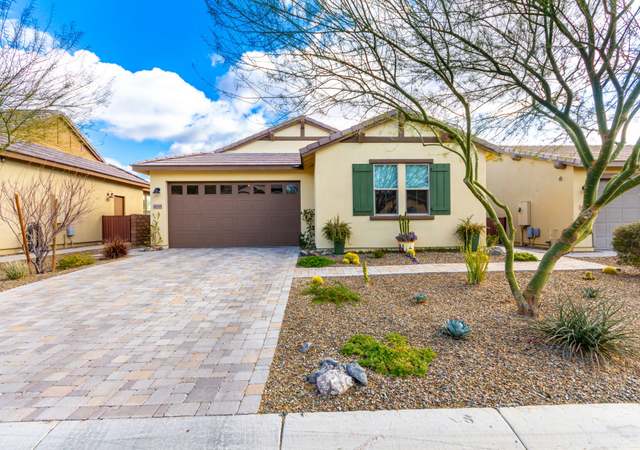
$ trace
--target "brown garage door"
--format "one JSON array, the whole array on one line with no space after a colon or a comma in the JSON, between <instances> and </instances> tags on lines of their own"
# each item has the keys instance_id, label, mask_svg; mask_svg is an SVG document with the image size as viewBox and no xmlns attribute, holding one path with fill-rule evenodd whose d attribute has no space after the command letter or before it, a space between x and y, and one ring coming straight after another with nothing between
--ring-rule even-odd
<instances>
[{"instance_id":1,"label":"brown garage door","mask_svg":"<svg viewBox=\"0 0 640 450\"><path fill-rule=\"evenodd\" d=\"M264 246L297 245L300 231L300 187L298 182L269 182L217 183L173 183L169 185L169 246L176 248L189 248L243 246Z\"/></svg>"}]
</instances>

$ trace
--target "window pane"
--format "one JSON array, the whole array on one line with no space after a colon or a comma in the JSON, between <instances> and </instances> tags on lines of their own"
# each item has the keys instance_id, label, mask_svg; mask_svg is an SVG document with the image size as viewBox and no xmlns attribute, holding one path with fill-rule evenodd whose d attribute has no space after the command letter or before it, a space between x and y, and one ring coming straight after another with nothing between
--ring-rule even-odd
<instances>
[{"instance_id":1,"label":"window pane","mask_svg":"<svg viewBox=\"0 0 640 450\"><path fill-rule=\"evenodd\" d=\"M256 194L265 194L265 185L254 185L253 188L253 193Z\"/></svg>"},{"instance_id":2,"label":"window pane","mask_svg":"<svg viewBox=\"0 0 640 450\"><path fill-rule=\"evenodd\" d=\"M406 165L406 189L429 189L429 171L427 165Z\"/></svg>"},{"instance_id":3,"label":"window pane","mask_svg":"<svg viewBox=\"0 0 640 450\"><path fill-rule=\"evenodd\" d=\"M223 194L232 194L232 185L221 185L220 188L220 193Z\"/></svg>"},{"instance_id":4,"label":"window pane","mask_svg":"<svg viewBox=\"0 0 640 450\"><path fill-rule=\"evenodd\" d=\"M428 214L429 210L428 201L428 190L407 190L407 213L412 214Z\"/></svg>"},{"instance_id":5,"label":"window pane","mask_svg":"<svg viewBox=\"0 0 640 450\"><path fill-rule=\"evenodd\" d=\"M282 194L283 192L283 186L280 184L272 184L271 187L271 193L274 194Z\"/></svg>"},{"instance_id":6,"label":"window pane","mask_svg":"<svg viewBox=\"0 0 640 450\"><path fill-rule=\"evenodd\" d=\"M250 186L245 184L242 184L238 185L238 194L250 194Z\"/></svg>"},{"instance_id":7,"label":"window pane","mask_svg":"<svg viewBox=\"0 0 640 450\"><path fill-rule=\"evenodd\" d=\"M376 214L397 214L397 191L393 190L375 190L375 198L376 206L375 210Z\"/></svg>"},{"instance_id":8,"label":"window pane","mask_svg":"<svg viewBox=\"0 0 640 450\"><path fill-rule=\"evenodd\" d=\"M183 186L181 185L172 185L171 188L171 194L176 195L182 195L183 193Z\"/></svg>"},{"instance_id":9,"label":"window pane","mask_svg":"<svg viewBox=\"0 0 640 450\"><path fill-rule=\"evenodd\" d=\"M398 185L397 166L395 165L374 165L374 187L377 189L397 189Z\"/></svg>"},{"instance_id":10,"label":"window pane","mask_svg":"<svg viewBox=\"0 0 640 450\"><path fill-rule=\"evenodd\" d=\"M216 185L205 185L205 195L211 195L216 194L217 190L216 189Z\"/></svg>"},{"instance_id":11,"label":"window pane","mask_svg":"<svg viewBox=\"0 0 640 450\"><path fill-rule=\"evenodd\" d=\"M187 195L198 195L199 191L199 186L197 185L187 185Z\"/></svg>"},{"instance_id":12,"label":"window pane","mask_svg":"<svg viewBox=\"0 0 640 450\"><path fill-rule=\"evenodd\" d=\"M289 194L294 194L298 193L298 185L296 184L287 184L286 187L286 193Z\"/></svg>"}]
</instances>

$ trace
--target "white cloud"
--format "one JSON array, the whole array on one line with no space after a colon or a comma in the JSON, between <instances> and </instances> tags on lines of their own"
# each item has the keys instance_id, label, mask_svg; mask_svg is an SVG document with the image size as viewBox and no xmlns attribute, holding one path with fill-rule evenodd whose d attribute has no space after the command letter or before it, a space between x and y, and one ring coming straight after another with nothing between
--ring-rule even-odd
<instances>
[{"instance_id":1,"label":"white cloud","mask_svg":"<svg viewBox=\"0 0 640 450\"><path fill-rule=\"evenodd\" d=\"M249 102L237 97L212 100L203 92L188 83L176 73L157 68L132 72L116 64L102 62L94 53L83 50L68 55L67 70L89 70L100 85L109 85L110 95L108 101L94 109L83 121L99 121L105 124L104 131L117 137L136 141L159 140L171 143L171 153L180 154L214 150L218 147L264 128L267 123L267 108L263 103Z\"/></svg>"}]
</instances>

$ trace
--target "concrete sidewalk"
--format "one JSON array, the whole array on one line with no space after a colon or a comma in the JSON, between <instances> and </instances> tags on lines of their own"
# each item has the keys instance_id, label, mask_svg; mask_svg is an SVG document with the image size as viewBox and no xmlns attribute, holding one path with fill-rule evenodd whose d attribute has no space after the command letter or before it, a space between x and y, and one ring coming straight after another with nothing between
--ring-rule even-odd
<instances>
[{"instance_id":1,"label":"concrete sidewalk","mask_svg":"<svg viewBox=\"0 0 640 450\"><path fill-rule=\"evenodd\" d=\"M640 449L640 404L602 404L587 405L538 406L494 409L487 408L417 410L273 415L220 416L132 419L113 419L78 421L10 423L0 424L0 448L13 449L189 449L193 448L232 449L436 449Z\"/></svg>"}]
</instances>

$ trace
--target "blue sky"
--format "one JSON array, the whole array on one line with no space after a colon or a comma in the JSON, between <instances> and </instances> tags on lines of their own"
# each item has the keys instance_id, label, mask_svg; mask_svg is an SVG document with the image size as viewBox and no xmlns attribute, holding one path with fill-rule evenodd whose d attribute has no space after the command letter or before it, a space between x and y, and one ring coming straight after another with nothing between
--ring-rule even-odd
<instances>
[{"instance_id":1,"label":"blue sky","mask_svg":"<svg viewBox=\"0 0 640 450\"><path fill-rule=\"evenodd\" d=\"M268 122L267 115L256 105L239 104L237 100L221 99L215 84L228 72L228 63L218 61L212 66L212 50L205 41L211 23L203 0L189 0L182 2L163 0L38 0L37 13L42 23L52 18L52 30L73 22L77 28L84 33L80 48L88 50L81 55L95 59L96 71L113 76L112 100L108 110L100 112L85 129L91 140L103 155L124 165L163 154L173 154L209 150L261 128Z\"/></svg>"}]
</instances>

